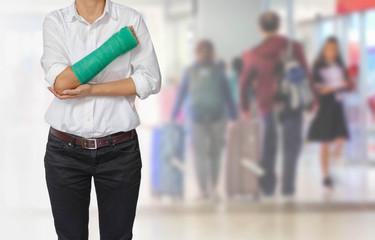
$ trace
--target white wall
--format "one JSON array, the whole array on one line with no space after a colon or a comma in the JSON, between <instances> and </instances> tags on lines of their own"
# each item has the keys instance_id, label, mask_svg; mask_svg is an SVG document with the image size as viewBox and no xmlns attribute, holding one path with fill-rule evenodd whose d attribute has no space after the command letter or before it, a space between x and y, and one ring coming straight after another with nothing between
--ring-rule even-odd
<instances>
[{"instance_id":1,"label":"white wall","mask_svg":"<svg viewBox=\"0 0 375 240\"><path fill-rule=\"evenodd\" d=\"M259 41L260 37L258 30L257 22L258 16L262 8L262 1L238 0L202 0L198 2L197 31L197 38L210 38L216 45L218 56L228 61L229 61L234 57L240 55L246 49L247 49Z\"/></svg>"},{"instance_id":2,"label":"white wall","mask_svg":"<svg viewBox=\"0 0 375 240\"><path fill-rule=\"evenodd\" d=\"M225 60L230 61L235 56L239 55L245 50L259 42L261 38L258 29L257 23L259 14L263 11L264 3L262 0L198 0L198 14L196 22L197 29L197 38L209 38L216 44L218 55ZM331 0L294 0L294 14L296 23L303 21L312 19L319 14L323 16L330 16L334 14L335 10L335 1ZM286 32L286 12L287 0L270 0L270 9L279 12L282 18L282 32Z\"/></svg>"}]
</instances>

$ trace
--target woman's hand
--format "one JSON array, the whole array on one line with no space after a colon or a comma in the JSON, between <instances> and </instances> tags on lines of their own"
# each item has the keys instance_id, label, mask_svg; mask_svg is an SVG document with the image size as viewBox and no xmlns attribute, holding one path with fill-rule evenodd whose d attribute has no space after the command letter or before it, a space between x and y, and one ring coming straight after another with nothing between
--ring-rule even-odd
<instances>
[{"instance_id":1,"label":"woman's hand","mask_svg":"<svg viewBox=\"0 0 375 240\"><path fill-rule=\"evenodd\" d=\"M129 26L129 29L133 35L136 39L139 45L139 40L137 36L133 27L134 26Z\"/></svg>"},{"instance_id":2,"label":"woman's hand","mask_svg":"<svg viewBox=\"0 0 375 240\"><path fill-rule=\"evenodd\" d=\"M59 94L59 95L63 95L63 90L75 88L81 85L81 84L70 66L63 71L63 72L58 75L54 84L54 88L55 92Z\"/></svg>"},{"instance_id":3,"label":"woman's hand","mask_svg":"<svg viewBox=\"0 0 375 240\"><path fill-rule=\"evenodd\" d=\"M57 98L62 99L69 99L78 97L91 96L122 96L137 95L135 83L131 77L125 79L114 81L104 83L94 84L87 84L81 85L74 89L67 89L62 91L62 94L59 93L54 89L50 87L48 88Z\"/></svg>"},{"instance_id":4,"label":"woman's hand","mask_svg":"<svg viewBox=\"0 0 375 240\"><path fill-rule=\"evenodd\" d=\"M67 89L63 91L64 96L65 95L77 97L89 96L93 93L91 91L92 89L92 85L90 84L83 84L85 85L81 85L74 89Z\"/></svg>"},{"instance_id":5,"label":"woman's hand","mask_svg":"<svg viewBox=\"0 0 375 240\"><path fill-rule=\"evenodd\" d=\"M79 97L87 96L91 95L92 85L90 84L83 84L85 85L81 85L74 89L67 89L63 91L63 94L59 94L57 91L50 87L48 87L49 91L51 91L57 98L61 99L61 100L74 98Z\"/></svg>"},{"instance_id":6,"label":"woman's hand","mask_svg":"<svg viewBox=\"0 0 375 240\"><path fill-rule=\"evenodd\" d=\"M320 94L325 95L329 94L335 91L334 89L330 87L322 86L319 90Z\"/></svg>"}]
</instances>

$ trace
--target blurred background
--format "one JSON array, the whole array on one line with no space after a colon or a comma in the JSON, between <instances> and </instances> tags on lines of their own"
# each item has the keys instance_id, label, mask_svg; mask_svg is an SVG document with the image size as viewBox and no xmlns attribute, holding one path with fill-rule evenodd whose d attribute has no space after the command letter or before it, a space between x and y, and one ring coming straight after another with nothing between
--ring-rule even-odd
<instances>
[{"instance_id":1,"label":"blurred background","mask_svg":"<svg viewBox=\"0 0 375 240\"><path fill-rule=\"evenodd\" d=\"M135 240L184 240L231 239L236 240L259 239L363 239L373 239L373 220L375 216L375 109L373 101L375 90L375 8L374 0L224 0L113 0L136 9L143 14L157 53L163 77L163 86L160 93L136 104L143 124L138 129L143 163L143 176L137 217L134 230ZM2 87L0 98L0 127L2 134L0 142L0 239L56 240L45 181L43 160L49 127L44 121L44 115L53 97L47 88L40 62L42 51L42 22L48 12L71 5L72 0L0 0L0 76ZM285 151L277 152L273 166L264 166L264 156L270 151L264 140L266 128L264 117L256 105L258 97L257 89L251 103L251 118L242 118L239 96L241 86L238 79L243 70L238 70L234 60L264 41L258 22L259 15L268 10L276 12L281 18L280 34L296 40L301 44L309 68L313 75L313 64L328 37L335 36L339 42L339 49L352 86L339 96L350 138L343 143L341 154L322 156L322 143L310 141L308 136L318 111L304 111L301 125L301 150L293 166L287 165L283 157L289 153L281 136L272 143ZM227 77L235 114L218 127L220 133L204 142L214 152L202 157L207 151L193 144L202 131L215 132L215 122L202 126L192 123L187 105L181 100L181 111L176 112L183 77L196 60L197 45L203 38L214 46L216 60ZM93 189L90 225L90 239L99 239L95 194ZM266 175L274 172L274 189L271 194L265 194L261 182ZM294 169L292 181L295 188L288 195L284 192L288 166ZM165 142L165 136L172 131L179 133L174 142ZM329 162L328 177L323 164ZM275 132L286 131L277 124ZM16 143L21 140L25 143L21 149ZM212 139L224 139L214 144ZM172 114L175 120L171 123Z\"/></svg>"}]
</instances>

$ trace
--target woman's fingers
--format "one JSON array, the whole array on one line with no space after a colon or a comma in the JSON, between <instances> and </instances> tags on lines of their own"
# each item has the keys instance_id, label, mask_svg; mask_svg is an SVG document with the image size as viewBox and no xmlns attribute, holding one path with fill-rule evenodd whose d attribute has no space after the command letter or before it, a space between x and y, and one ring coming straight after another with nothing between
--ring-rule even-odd
<instances>
[{"instance_id":1,"label":"woman's fingers","mask_svg":"<svg viewBox=\"0 0 375 240\"><path fill-rule=\"evenodd\" d=\"M81 90L78 88L74 89L68 89L63 91L63 94L66 95L72 96L76 96L81 94Z\"/></svg>"},{"instance_id":2,"label":"woman's fingers","mask_svg":"<svg viewBox=\"0 0 375 240\"><path fill-rule=\"evenodd\" d=\"M137 37L134 29L133 26L129 26L129 29L133 35L136 39L138 44L139 44L139 41Z\"/></svg>"},{"instance_id":3,"label":"woman's fingers","mask_svg":"<svg viewBox=\"0 0 375 240\"><path fill-rule=\"evenodd\" d=\"M53 88L49 87L48 86L48 90L56 97L62 100L67 99L73 98L76 96L68 95L61 95L56 92Z\"/></svg>"}]
</instances>

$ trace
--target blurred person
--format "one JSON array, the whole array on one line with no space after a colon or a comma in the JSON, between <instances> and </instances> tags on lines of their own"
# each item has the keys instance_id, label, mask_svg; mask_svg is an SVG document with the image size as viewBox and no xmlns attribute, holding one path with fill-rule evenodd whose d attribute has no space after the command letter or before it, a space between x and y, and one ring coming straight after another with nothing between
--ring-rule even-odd
<instances>
[{"instance_id":1,"label":"blurred person","mask_svg":"<svg viewBox=\"0 0 375 240\"><path fill-rule=\"evenodd\" d=\"M44 160L47 184L58 240L88 240L89 207L92 177L95 184L98 205L100 238L104 240L133 239L132 230L135 216L141 178L142 165L137 134L135 129L140 123L134 104L136 97L144 99L160 90L161 78L158 63L150 36L141 14L131 8L114 3L109 0L76 0L71 6L49 13L43 23L43 55L41 61L46 81L52 86L48 89L56 96L46 114L46 120L51 126ZM141 44L130 52L117 58L87 84L80 84L72 70L71 64L78 61L94 50L119 30L128 25ZM79 85L73 89L69 88Z\"/></svg>"},{"instance_id":2,"label":"blurred person","mask_svg":"<svg viewBox=\"0 0 375 240\"><path fill-rule=\"evenodd\" d=\"M235 102L237 106L239 102L239 90L238 92L239 86L239 78L242 71L242 58L238 57L237 57L232 60L231 70L228 79L231 92L234 102Z\"/></svg>"},{"instance_id":3,"label":"blurred person","mask_svg":"<svg viewBox=\"0 0 375 240\"><path fill-rule=\"evenodd\" d=\"M183 76L179 91L172 114L172 120L176 119L186 98L188 106L186 115L189 119L191 130L193 151L195 162L197 176L201 194L200 199L214 199L218 196L216 190L220 169L222 151L226 129L227 118L225 113L227 112L230 119L233 120L236 118L236 111L230 91L224 67L222 63L215 60L215 52L213 43L208 40L202 40L197 43L195 52L196 56L196 61L186 71Z\"/></svg>"},{"instance_id":4,"label":"blurred person","mask_svg":"<svg viewBox=\"0 0 375 240\"><path fill-rule=\"evenodd\" d=\"M330 156L337 158L339 157L344 143L349 136L344 112L341 93L349 88L350 82L350 78L340 53L338 40L334 37L329 37L325 43L313 67L313 79L314 85L319 97L319 109L315 118L313 121L309 130L309 140L314 141L321 142L321 151L320 156L323 181L323 186L329 188L333 188L333 183L329 173ZM330 155L330 149L332 145L335 151Z\"/></svg>"},{"instance_id":5,"label":"blurred person","mask_svg":"<svg viewBox=\"0 0 375 240\"><path fill-rule=\"evenodd\" d=\"M278 114L275 99L277 84L276 69L280 62L286 53L290 42L292 42L293 56L308 74L308 69L303 50L300 44L283 36L279 35L280 21L280 17L275 13L270 11L262 14L259 18L259 26L264 39L260 44L243 54L243 70L241 76L240 94L242 114L244 119L251 119L250 103L247 88L252 85L256 92L256 100L258 104L259 113L263 124L263 138L261 162L260 163L264 171L264 175L259 179L260 187L265 197L269 198L274 196L276 188L275 162L277 153L278 139L277 123L276 119ZM297 162L302 144L302 110L292 110L280 117L280 123L282 131L283 153L282 196L286 198L292 198L295 192L295 182Z\"/></svg>"}]
</instances>

